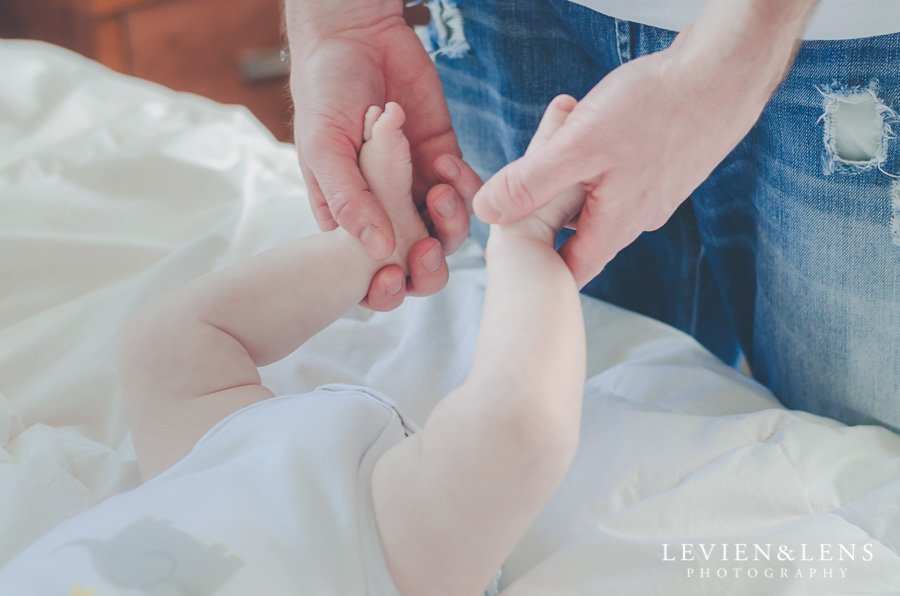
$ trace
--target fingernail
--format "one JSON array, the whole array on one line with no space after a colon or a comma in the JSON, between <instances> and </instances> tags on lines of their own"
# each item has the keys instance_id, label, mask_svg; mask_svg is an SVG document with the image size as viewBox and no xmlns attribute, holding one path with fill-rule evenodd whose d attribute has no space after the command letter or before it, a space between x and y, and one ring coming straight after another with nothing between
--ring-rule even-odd
<instances>
[{"instance_id":1,"label":"fingernail","mask_svg":"<svg viewBox=\"0 0 900 596\"><path fill-rule=\"evenodd\" d=\"M435 166L436 173L446 182L454 182L460 177L460 170L452 158L445 156L438 160Z\"/></svg>"},{"instance_id":2,"label":"fingernail","mask_svg":"<svg viewBox=\"0 0 900 596\"><path fill-rule=\"evenodd\" d=\"M454 216L457 211L458 203L452 191L448 189L443 196L437 199L435 203L435 208L440 216L444 218L450 218Z\"/></svg>"},{"instance_id":3,"label":"fingernail","mask_svg":"<svg viewBox=\"0 0 900 596\"><path fill-rule=\"evenodd\" d=\"M361 234L360 239L363 245L373 258L378 259L383 259L387 257L387 240L383 233L374 225L370 225L365 228Z\"/></svg>"},{"instance_id":4,"label":"fingernail","mask_svg":"<svg viewBox=\"0 0 900 596\"><path fill-rule=\"evenodd\" d=\"M421 257L420 256L420 261L427 272L431 273L436 271L440 268L443 259L442 250L440 245L436 245Z\"/></svg>"},{"instance_id":5,"label":"fingernail","mask_svg":"<svg viewBox=\"0 0 900 596\"><path fill-rule=\"evenodd\" d=\"M571 113L574 109L577 104L576 100L570 96L562 96L558 103L558 108L566 112Z\"/></svg>"},{"instance_id":6,"label":"fingernail","mask_svg":"<svg viewBox=\"0 0 900 596\"><path fill-rule=\"evenodd\" d=\"M388 295L393 296L397 295L401 291L403 284L403 278L398 276L398 277L391 281L385 284L385 289Z\"/></svg>"},{"instance_id":7,"label":"fingernail","mask_svg":"<svg viewBox=\"0 0 900 596\"><path fill-rule=\"evenodd\" d=\"M488 187L484 187L480 192L482 195L481 205L482 219L489 223L497 221L502 215L498 207L496 198L492 190Z\"/></svg>"}]
</instances>

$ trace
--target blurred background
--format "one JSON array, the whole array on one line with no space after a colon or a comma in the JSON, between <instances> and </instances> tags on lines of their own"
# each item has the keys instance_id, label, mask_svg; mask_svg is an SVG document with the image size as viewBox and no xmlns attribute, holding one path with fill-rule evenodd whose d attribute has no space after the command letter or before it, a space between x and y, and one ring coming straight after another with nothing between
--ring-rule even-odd
<instances>
[{"instance_id":1,"label":"blurred background","mask_svg":"<svg viewBox=\"0 0 900 596\"><path fill-rule=\"evenodd\" d=\"M0 0L0 37L42 40L74 50L120 72L148 79L180 91L196 93L224 103L246 105L281 141L291 141L291 109L287 86L287 63L280 61L282 16L280 0Z\"/></svg>"},{"instance_id":2,"label":"blurred background","mask_svg":"<svg viewBox=\"0 0 900 596\"><path fill-rule=\"evenodd\" d=\"M291 104L287 88L289 63L281 61L282 38L282 0L0 0L0 37L33 39L50 42L76 51L122 73L144 78L177 90L199 94L223 103L246 105L279 140L292 141ZM407 11L409 20L428 21L428 9L421 5Z\"/></svg>"}]
</instances>

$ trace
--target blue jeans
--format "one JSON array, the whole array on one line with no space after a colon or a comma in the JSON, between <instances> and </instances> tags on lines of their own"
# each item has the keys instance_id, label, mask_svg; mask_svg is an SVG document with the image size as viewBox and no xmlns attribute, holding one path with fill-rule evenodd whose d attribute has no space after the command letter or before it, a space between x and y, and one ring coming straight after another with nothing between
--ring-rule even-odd
<instances>
[{"instance_id":1,"label":"blue jeans","mask_svg":"<svg viewBox=\"0 0 900 596\"><path fill-rule=\"evenodd\" d=\"M769 387L786 406L835 418L850 424L877 423L900 431L900 187L890 175L900 173L900 142L892 140L891 125L897 119L890 106L900 107L900 34L858 40L805 42L789 75L751 132L661 230L643 234L583 290L588 294L650 316L690 333L724 361L733 364L743 352L756 379ZM565 0L462 0L459 4L468 51L438 54L435 58L465 159L485 178L523 154L547 103L560 92L582 98L606 73L633 58L666 48L676 36L673 32L617 20ZM835 128L849 107L870 109L859 146Z\"/></svg>"}]
</instances>

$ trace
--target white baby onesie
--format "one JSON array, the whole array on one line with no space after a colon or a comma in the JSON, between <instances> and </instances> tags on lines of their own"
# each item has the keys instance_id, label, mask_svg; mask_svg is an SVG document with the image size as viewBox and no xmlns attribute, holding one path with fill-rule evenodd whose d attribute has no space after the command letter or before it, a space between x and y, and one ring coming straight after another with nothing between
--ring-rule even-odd
<instances>
[{"instance_id":1,"label":"white baby onesie","mask_svg":"<svg viewBox=\"0 0 900 596\"><path fill-rule=\"evenodd\" d=\"M0 594L56 595L89 594L96 596L129 595L173 596L178 595L356 595L401 596L390 575L376 530L370 487L373 465L385 451L419 428L402 416L393 401L375 392L357 387L330 385L306 394L273 398L240 410L219 423L200 440L188 456L157 477L131 491L109 499L49 532L0 570Z\"/></svg>"}]
</instances>

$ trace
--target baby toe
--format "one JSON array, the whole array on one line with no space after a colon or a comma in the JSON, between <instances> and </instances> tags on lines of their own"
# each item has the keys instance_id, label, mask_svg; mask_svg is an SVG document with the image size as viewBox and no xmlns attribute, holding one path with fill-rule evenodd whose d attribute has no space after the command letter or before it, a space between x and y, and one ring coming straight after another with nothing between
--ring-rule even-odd
<instances>
[{"instance_id":1,"label":"baby toe","mask_svg":"<svg viewBox=\"0 0 900 596\"><path fill-rule=\"evenodd\" d=\"M363 141L369 141L373 135L373 128L375 123L383 113L383 110L378 106L373 105L368 108L364 118L364 122Z\"/></svg>"},{"instance_id":2,"label":"baby toe","mask_svg":"<svg viewBox=\"0 0 900 596\"><path fill-rule=\"evenodd\" d=\"M384 135L400 130L405 121L405 114L400 105L394 102L388 102L383 113L381 113L374 125L373 130L373 135L383 134Z\"/></svg>"}]
</instances>

